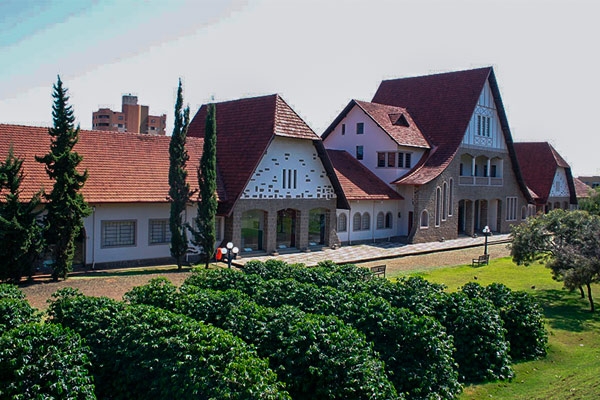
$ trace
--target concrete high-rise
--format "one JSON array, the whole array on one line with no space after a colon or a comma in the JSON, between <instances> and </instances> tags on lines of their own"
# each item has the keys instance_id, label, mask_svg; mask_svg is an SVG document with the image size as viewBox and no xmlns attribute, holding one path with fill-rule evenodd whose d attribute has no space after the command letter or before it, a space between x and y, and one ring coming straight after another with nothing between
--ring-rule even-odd
<instances>
[{"instance_id":1,"label":"concrete high-rise","mask_svg":"<svg viewBox=\"0 0 600 400\"><path fill-rule=\"evenodd\" d=\"M166 119L166 115L157 116L149 115L149 107L144 105L138 105L138 101L137 96L129 94L122 97L122 112L114 111L108 108L101 108L97 111L93 112L92 121L92 126L93 130L113 131L138 133L158 135L165 135Z\"/></svg>"}]
</instances>

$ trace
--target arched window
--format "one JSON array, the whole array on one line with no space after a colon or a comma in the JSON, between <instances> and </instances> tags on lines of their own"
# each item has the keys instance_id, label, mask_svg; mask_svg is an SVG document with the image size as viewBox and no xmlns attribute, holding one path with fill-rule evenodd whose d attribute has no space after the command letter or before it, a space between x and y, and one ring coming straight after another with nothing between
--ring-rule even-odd
<instances>
[{"instance_id":1,"label":"arched window","mask_svg":"<svg viewBox=\"0 0 600 400\"><path fill-rule=\"evenodd\" d=\"M338 216L338 229L337 227L338 232L346 232L347 230L347 217L345 213L343 213Z\"/></svg>"},{"instance_id":2,"label":"arched window","mask_svg":"<svg viewBox=\"0 0 600 400\"><path fill-rule=\"evenodd\" d=\"M448 216L452 216L453 214L453 180L451 177L449 180L449 186L448 205Z\"/></svg>"},{"instance_id":3,"label":"arched window","mask_svg":"<svg viewBox=\"0 0 600 400\"><path fill-rule=\"evenodd\" d=\"M370 215L368 212L364 212L362 216L362 230L369 230L370 228Z\"/></svg>"},{"instance_id":4,"label":"arched window","mask_svg":"<svg viewBox=\"0 0 600 400\"><path fill-rule=\"evenodd\" d=\"M354 214L353 219L353 231L360 231L361 229L361 214L357 212L357 213Z\"/></svg>"},{"instance_id":5,"label":"arched window","mask_svg":"<svg viewBox=\"0 0 600 400\"><path fill-rule=\"evenodd\" d=\"M442 198L442 219L443 221L447 220L448 210L448 194L447 183L443 181Z\"/></svg>"},{"instance_id":6,"label":"arched window","mask_svg":"<svg viewBox=\"0 0 600 400\"><path fill-rule=\"evenodd\" d=\"M391 212L387 212L385 216L385 228L387 229L391 229L393 225L393 217Z\"/></svg>"},{"instance_id":7,"label":"arched window","mask_svg":"<svg viewBox=\"0 0 600 400\"><path fill-rule=\"evenodd\" d=\"M379 212L377 215L376 224L376 228L379 229L383 229L384 227L384 216L383 212Z\"/></svg>"},{"instance_id":8,"label":"arched window","mask_svg":"<svg viewBox=\"0 0 600 400\"><path fill-rule=\"evenodd\" d=\"M441 194L441 190L438 186L436 189L435 206L435 226L440 226L441 222Z\"/></svg>"},{"instance_id":9,"label":"arched window","mask_svg":"<svg viewBox=\"0 0 600 400\"><path fill-rule=\"evenodd\" d=\"M428 228L429 224L429 217L428 212L427 210L423 210L421 214L420 221L420 227L423 228Z\"/></svg>"}]
</instances>

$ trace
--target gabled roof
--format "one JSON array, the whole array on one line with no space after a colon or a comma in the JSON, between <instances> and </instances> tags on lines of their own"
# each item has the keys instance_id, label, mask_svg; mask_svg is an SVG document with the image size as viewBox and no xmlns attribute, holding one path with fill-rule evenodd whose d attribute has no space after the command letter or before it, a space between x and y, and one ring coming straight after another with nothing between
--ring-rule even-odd
<instances>
[{"instance_id":1,"label":"gabled roof","mask_svg":"<svg viewBox=\"0 0 600 400\"><path fill-rule=\"evenodd\" d=\"M169 190L168 176L169 164L169 149L170 137L130 133L80 130L79 140L74 149L84 158L77 169L81 172L88 170L88 179L81 191L88 203L166 203ZM24 159L23 166L25 177L22 187L21 199L27 200L42 187L51 192L53 184L45 172L44 165L35 161L35 156L42 156L49 152L51 138L48 132L48 128L0 124L0 157L3 162L12 144L15 156ZM187 164L188 181L194 190L198 187L196 172L203 146L203 139L187 138L187 148L190 159Z\"/></svg>"},{"instance_id":2,"label":"gabled roof","mask_svg":"<svg viewBox=\"0 0 600 400\"><path fill-rule=\"evenodd\" d=\"M429 149L430 145L425 138L419 128L405 108L355 100L351 100L345 108L325 131L321 136L324 141L333 131L343 118L356 106L363 110L372 120L400 146L405 146Z\"/></svg>"},{"instance_id":3,"label":"gabled roof","mask_svg":"<svg viewBox=\"0 0 600 400\"><path fill-rule=\"evenodd\" d=\"M526 183L538 196L538 203L545 204L548 200L552 187L557 169L561 167L565 169L572 204L577 203L574 201L575 193L575 186L569 165L548 142L515 142L514 147L521 171Z\"/></svg>"},{"instance_id":4,"label":"gabled roof","mask_svg":"<svg viewBox=\"0 0 600 400\"><path fill-rule=\"evenodd\" d=\"M243 191L274 137L278 136L317 141L322 140L291 108L278 94L271 95L216 103L217 139L217 165L224 183L225 201L219 203L219 214L228 214ZM203 105L192 120L188 132L188 136L203 138L205 134L205 123L207 112L207 106Z\"/></svg>"},{"instance_id":5,"label":"gabled roof","mask_svg":"<svg viewBox=\"0 0 600 400\"><path fill-rule=\"evenodd\" d=\"M328 149L327 153L332 164L345 196L347 200L400 200L404 198L401 195L392 189L367 168L346 151L342 150L332 150Z\"/></svg>"}]
</instances>

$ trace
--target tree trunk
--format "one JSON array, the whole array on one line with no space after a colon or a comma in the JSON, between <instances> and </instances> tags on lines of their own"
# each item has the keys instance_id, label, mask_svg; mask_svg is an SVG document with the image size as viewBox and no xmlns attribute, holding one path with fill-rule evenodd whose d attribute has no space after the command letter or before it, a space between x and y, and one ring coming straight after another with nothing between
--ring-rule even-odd
<instances>
[{"instance_id":1,"label":"tree trunk","mask_svg":"<svg viewBox=\"0 0 600 400\"><path fill-rule=\"evenodd\" d=\"M579 286L580 294L582 299L586 298L585 297L585 294L582 286Z\"/></svg>"},{"instance_id":2,"label":"tree trunk","mask_svg":"<svg viewBox=\"0 0 600 400\"><path fill-rule=\"evenodd\" d=\"M589 302L590 304L590 308L591 312L593 312L595 311L594 302L592 296L591 286L590 283L587 283L586 285L588 293Z\"/></svg>"}]
</instances>

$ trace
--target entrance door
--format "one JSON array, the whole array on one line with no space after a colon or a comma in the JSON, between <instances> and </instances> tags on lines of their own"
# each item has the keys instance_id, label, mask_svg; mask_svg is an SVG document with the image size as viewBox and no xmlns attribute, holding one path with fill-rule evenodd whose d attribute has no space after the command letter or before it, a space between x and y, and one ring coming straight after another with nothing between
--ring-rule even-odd
<instances>
[{"instance_id":1,"label":"entrance door","mask_svg":"<svg viewBox=\"0 0 600 400\"><path fill-rule=\"evenodd\" d=\"M310 210L309 217L309 231L308 236L309 246L321 245L325 245L326 217L326 210L320 208L316 209Z\"/></svg>"},{"instance_id":2,"label":"entrance door","mask_svg":"<svg viewBox=\"0 0 600 400\"><path fill-rule=\"evenodd\" d=\"M296 217L297 213L296 210L290 209L285 209L283 210L279 210L277 216L277 249L283 249L297 246L295 243L296 229Z\"/></svg>"}]
</instances>

